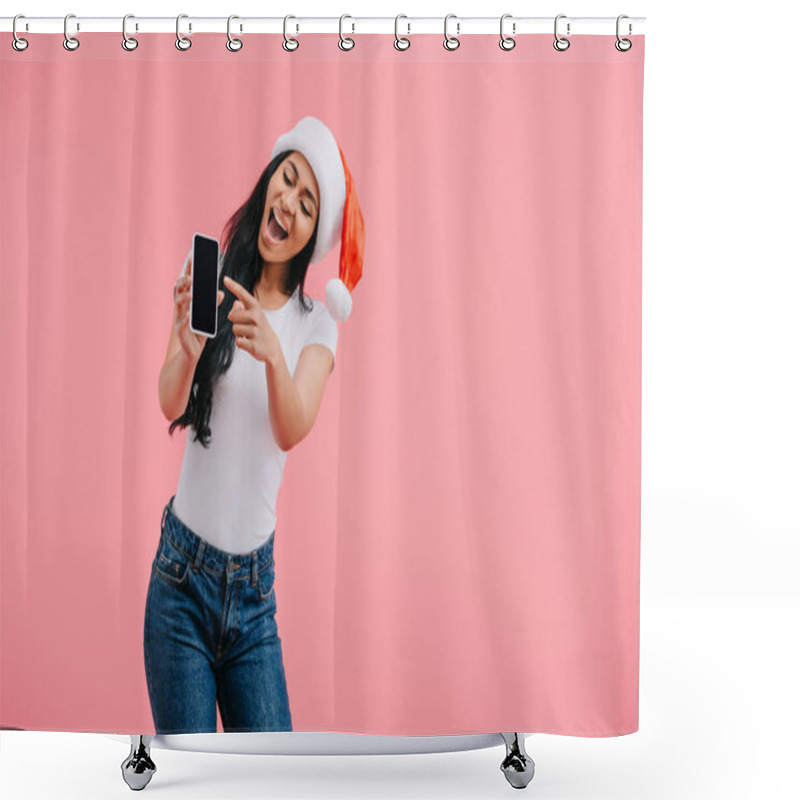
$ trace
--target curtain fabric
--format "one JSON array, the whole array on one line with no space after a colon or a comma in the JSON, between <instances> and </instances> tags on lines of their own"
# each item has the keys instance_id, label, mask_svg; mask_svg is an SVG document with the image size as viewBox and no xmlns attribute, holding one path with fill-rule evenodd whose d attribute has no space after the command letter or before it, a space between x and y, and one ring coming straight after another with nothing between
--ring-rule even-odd
<instances>
[{"instance_id":1,"label":"curtain fabric","mask_svg":"<svg viewBox=\"0 0 800 800\"><path fill-rule=\"evenodd\" d=\"M624 735L638 730L641 396L641 291L643 35L621 53L613 35L578 35L559 53L549 35L526 35L507 53L494 35L465 35L456 51L445 50L441 36L417 35L405 53L393 48L393 35L357 35L351 52L340 51L337 34L306 35L295 53L284 52L281 35L246 36L240 53L227 51L224 34L194 34L190 50L178 51L173 34L144 34L136 51L125 52L116 33L92 33L69 53L60 35L30 35L26 52L0 49L0 235L0 441L0 725L48 731L155 733L143 660L143 618L164 507L177 488L188 430L169 433L157 386L172 324L174 284L196 231L215 237L253 189L278 137L308 115L325 122L345 152L364 218L363 274L352 293L353 313L339 325L335 359L311 432L287 452L274 535L274 593L293 730L429 736L518 731L593 737ZM326 283L338 274L339 249L308 268L304 293L324 303Z\"/></svg>"}]
</instances>

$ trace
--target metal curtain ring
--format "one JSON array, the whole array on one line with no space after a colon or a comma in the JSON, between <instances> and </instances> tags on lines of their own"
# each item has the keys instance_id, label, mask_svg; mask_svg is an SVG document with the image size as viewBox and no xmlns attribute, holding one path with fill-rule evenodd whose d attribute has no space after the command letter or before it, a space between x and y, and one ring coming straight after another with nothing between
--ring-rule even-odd
<instances>
[{"instance_id":1,"label":"metal curtain ring","mask_svg":"<svg viewBox=\"0 0 800 800\"><path fill-rule=\"evenodd\" d=\"M239 19L239 15L229 15L227 23L227 39L226 46L229 51L233 52L237 52L243 48L243 40L231 36L231 21L234 19Z\"/></svg>"},{"instance_id":2,"label":"metal curtain ring","mask_svg":"<svg viewBox=\"0 0 800 800\"><path fill-rule=\"evenodd\" d=\"M138 46L138 40L133 37L129 37L126 32L126 24L128 19L135 16L132 14L127 14L123 17L122 26L122 37L123 35L121 46L127 51L134 51ZM136 30L138 30L138 24L136 24Z\"/></svg>"},{"instance_id":3,"label":"metal curtain ring","mask_svg":"<svg viewBox=\"0 0 800 800\"><path fill-rule=\"evenodd\" d=\"M630 39L624 38L620 39L620 20L624 18L630 18L625 14L617 16L616 27L616 39L615 46L618 51L625 52L631 49L632 43ZM629 22L629 33L631 33L632 28Z\"/></svg>"},{"instance_id":4,"label":"metal curtain ring","mask_svg":"<svg viewBox=\"0 0 800 800\"><path fill-rule=\"evenodd\" d=\"M191 39L183 36L180 31L180 20L183 18L188 18L188 14L182 13L177 16L176 21L176 40L175 44L177 49L184 51L188 50L192 45ZM189 23L189 30L191 33L191 23Z\"/></svg>"},{"instance_id":5,"label":"metal curtain ring","mask_svg":"<svg viewBox=\"0 0 800 800\"><path fill-rule=\"evenodd\" d=\"M16 26L18 18L24 18L23 14L18 14L13 17L12 30L13 37L12 40L12 46L15 50L20 51L27 49L29 42L24 38L18 36L16 30Z\"/></svg>"},{"instance_id":6,"label":"metal curtain ring","mask_svg":"<svg viewBox=\"0 0 800 800\"><path fill-rule=\"evenodd\" d=\"M447 50L452 51L456 50L460 45L460 41L457 37L460 31L460 22L457 22L456 32L456 36L452 37L448 35L447 27L449 18L456 18L457 14L447 14L444 20L444 38L443 45Z\"/></svg>"},{"instance_id":7,"label":"metal curtain ring","mask_svg":"<svg viewBox=\"0 0 800 800\"><path fill-rule=\"evenodd\" d=\"M355 46L355 42L353 38L343 36L342 28L343 20L346 18L354 19L348 14L344 14L340 16L339 23L339 36L340 38L338 44L339 48L346 51L352 50ZM352 23L352 32L355 32L355 23Z\"/></svg>"},{"instance_id":8,"label":"metal curtain ring","mask_svg":"<svg viewBox=\"0 0 800 800\"><path fill-rule=\"evenodd\" d=\"M284 16L283 31L284 40L282 45L285 50L291 52L296 50L299 46L299 40L295 38L288 36L287 31L287 21L290 19L297 19L292 15L288 15ZM297 31L299 31L299 24L297 27Z\"/></svg>"},{"instance_id":9,"label":"metal curtain ring","mask_svg":"<svg viewBox=\"0 0 800 800\"><path fill-rule=\"evenodd\" d=\"M405 14L396 15L395 22L395 38L394 47L398 50L402 51L406 50L410 47L411 43L409 38L399 36L398 29L398 23L400 18L408 18ZM410 23L407 23L408 33L410 33Z\"/></svg>"},{"instance_id":10,"label":"metal curtain ring","mask_svg":"<svg viewBox=\"0 0 800 800\"><path fill-rule=\"evenodd\" d=\"M499 45L502 50L507 51L511 50L515 47L516 41L510 36L506 36L503 31L504 19L512 17L512 14L503 14L500 20L500 40ZM516 34L516 25L514 21L512 24L512 33Z\"/></svg>"},{"instance_id":11,"label":"metal curtain ring","mask_svg":"<svg viewBox=\"0 0 800 800\"><path fill-rule=\"evenodd\" d=\"M64 48L70 51L76 50L79 46L80 42L76 37L69 36L67 31L68 19L72 17L76 17L76 15L72 13L65 15L64 22L64 40L63 44ZM79 30L79 23L77 23L77 30Z\"/></svg>"},{"instance_id":12,"label":"metal curtain ring","mask_svg":"<svg viewBox=\"0 0 800 800\"><path fill-rule=\"evenodd\" d=\"M558 33L558 20L561 18L565 18L568 16L564 14L560 14L555 17L554 26L555 39L553 45L559 51L564 51L568 49L570 45L568 38L560 37ZM570 23L567 21L567 36L570 32Z\"/></svg>"}]
</instances>

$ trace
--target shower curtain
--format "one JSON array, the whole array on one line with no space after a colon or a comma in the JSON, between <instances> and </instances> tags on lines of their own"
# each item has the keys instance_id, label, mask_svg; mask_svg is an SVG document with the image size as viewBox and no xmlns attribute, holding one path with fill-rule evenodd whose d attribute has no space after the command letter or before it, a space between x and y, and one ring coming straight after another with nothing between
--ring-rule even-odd
<instances>
[{"instance_id":1,"label":"shower curtain","mask_svg":"<svg viewBox=\"0 0 800 800\"><path fill-rule=\"evenodd\" d=\"M273 671L250 674L245 698L288 698L292 730L414 736L519 731L602 738L638 730L641 360L642 118L644 36L622 53L612 35L574 35L563 53L546 34L521 35L512 51L498 47L498 35L470 34L451 52L437 34L412 35L409 49L397 50L391 34L355 34L353 49L340 50L338 34L301 35L295 52L284 51L281 34L245 35L239 52L228 51L224 34L194 34L190 49L178 50L173 33L142 34L136 50L124 50L116 33L87 33L73 52L58 34L30 34L27 51L1 47L0 496L0 726L48 731L156 733L148 679L161 682L165 666L145 665L147 592L159 592L162 641L191 620L198 641L184 642L213 675L255 618L269 620ZM302 290L318 311L300 340L283 341L280 314L301 314L296 292L279 302L278 272L249 291L220 279L221 307L265 311L258 344L236 344L233 367L260 378L227 402L243 426L260 407L273 457L285 453L271 528L231 530L253 544L225 550L220 524L186 498L222 503L225 520L248 520L262 499L250 468L253 447L203 479L225 481L225 491L183 493L185 520L167 508L185 474L194 428L169 425L185 408L165 412L158 392L174 320L176 282L188 273L194 233L218 240L222 276L226 258L261 267L281 241L262 197L263 224L225 249L225 226L251 199L281 137L308 117L322 124L340 149L360 218L360 275L343 280L351 306L347 319L337 319L327 285L341 275L347 217L324 258L309 265ZM300 177L277 171L268 196L280 199L281 225L302 232L303 215L331 212L322 169L307 150ZM279 396L296 377L299 346L314 345L295 390L308 406L312 383L321 393L317 413L302 439L281 420ZM234 584L237 555L248 570L260 549L259 571ZM188 703L181 683L201 680L188 668L177 676L175 703ZM224 728L209 687L217 731Z\"/></svg>"}]
</instances>

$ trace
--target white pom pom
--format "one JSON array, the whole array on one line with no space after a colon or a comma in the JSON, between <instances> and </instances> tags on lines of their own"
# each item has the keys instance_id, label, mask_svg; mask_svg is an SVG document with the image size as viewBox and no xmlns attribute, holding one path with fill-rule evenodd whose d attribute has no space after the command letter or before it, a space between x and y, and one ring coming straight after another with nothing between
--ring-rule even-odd
<instances>
[{"instance_id":1,"label":"white pom pom","mask_svg":"<svg viewBox=\"0 0 800 800\"><path fill-rule=\"evenodd\" d=\"M341 279L337 277L329 280L326 286L326 307L333 318L338 322L344 322L349 316L352 310L352 296Z\"/></svg>"}]
</instances>

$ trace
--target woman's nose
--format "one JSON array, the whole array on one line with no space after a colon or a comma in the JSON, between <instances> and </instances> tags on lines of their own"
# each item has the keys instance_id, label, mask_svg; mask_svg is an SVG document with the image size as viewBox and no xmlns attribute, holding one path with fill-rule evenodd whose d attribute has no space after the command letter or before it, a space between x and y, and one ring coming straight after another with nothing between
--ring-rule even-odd
<instances>
[{"instance_id":1,"label":"woman's nose","mask_svg":"<svg viewBox=\"0 0 800 800\"><path fill-rule=\"evenodd\" d=\"M293 191L283 195L283 197L280 206L283 212L287 215L294 216L297 200L296 194Z\"/></svg>"}]
</instances>

